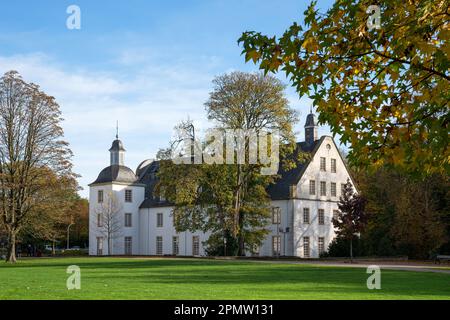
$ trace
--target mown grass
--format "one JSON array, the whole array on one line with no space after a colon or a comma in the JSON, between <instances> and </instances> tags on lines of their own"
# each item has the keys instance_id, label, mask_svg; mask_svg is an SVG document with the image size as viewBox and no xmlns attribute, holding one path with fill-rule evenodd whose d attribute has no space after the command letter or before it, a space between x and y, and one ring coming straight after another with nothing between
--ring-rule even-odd
<instances>
[{"instance_id":1,"label":"mown grass","mask_svg":"<svg viewBox=\"0 0 450 320\"><path fill-rule=\"evenodd\" d=\"M438 273L382 270L381 281L382 290L368 290L366 284L368 275L365 269L291 264L259 263L244 261L222 261L201 259L113 258L91 258L42 258L21 260L15 266L0 261L0 299L450 299L450 275ZM69 265L78 265L81 269L81 290L67 290L66 283L68 276L66 270Z\"/></svg>"}]
</instances>

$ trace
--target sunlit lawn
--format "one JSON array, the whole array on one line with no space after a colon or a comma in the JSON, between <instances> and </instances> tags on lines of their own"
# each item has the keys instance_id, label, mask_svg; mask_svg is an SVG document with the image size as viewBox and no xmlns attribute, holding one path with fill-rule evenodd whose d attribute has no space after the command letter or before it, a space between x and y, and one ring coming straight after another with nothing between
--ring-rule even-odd
<instances>
[{"instance_id":1,"label":"sunlit lawn","mask_svg":"<svg viewBox=\"0 0 450 320\"><path fill-rule=\"evenodd\" d=\"M23 259L13 266L0 261L0 299L450 299L450 274L423 272L381 270L381 290L368 290L366 286L367 274L365 268L350 268L286 264L258 263L243 261L222 261L202 259L110 258L85 258ZM78 265L81 269L81 290L67 290L66 285L67 276L66 269L69 265Z\"/></svg>"}]
</instances>

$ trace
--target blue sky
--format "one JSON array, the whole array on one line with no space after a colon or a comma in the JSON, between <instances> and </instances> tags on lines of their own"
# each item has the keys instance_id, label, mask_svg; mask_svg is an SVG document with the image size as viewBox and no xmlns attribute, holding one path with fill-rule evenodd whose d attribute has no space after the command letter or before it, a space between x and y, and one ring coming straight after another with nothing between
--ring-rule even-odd
<instances>
[{"instance_id":1,"label":"blue sky","mask_svg":"<svg viewBox=\"0 0 450 320\"><path fill-rule=\"evenodd\" d=\"M116 119L119 121L121 139L127 149L126 164L133 169L143 160L154 157L159 148L166 147L172 135L173 126L179 121L188 117L194 120L199 128L208 128L203 105L212 87L210 82L215 76L236 70L255 72L258 68L251 63L245 63L237 40L243 31L254 30L278 36L294 21L300 21L309 1L272 0L184 1L119 0L115 1L71 1L53 0L27 1L19 0L4 2L0 5L0 74L12 69L19 71L26 80L39 84L46 93L55 96L63 111L65 136L74 152L74 170L82 176L78 181L84 189L80 194L87 198L88 184L94 180L101 169L109 164L109 148L115 134ZM311 102L305 98L299 100L293 89L289 87L287 94L292 106L300 112L301 120L296 127L298 140L304 140L303 124ZM74 4L81 8L81 30L66 29L67 7ZM331 5L329 1L319 1L319 7L324 9ZM318 134L329 134L327 127L321 127ZM281 74L280 79L288 83Z\"/></svg>"}]
</instances>

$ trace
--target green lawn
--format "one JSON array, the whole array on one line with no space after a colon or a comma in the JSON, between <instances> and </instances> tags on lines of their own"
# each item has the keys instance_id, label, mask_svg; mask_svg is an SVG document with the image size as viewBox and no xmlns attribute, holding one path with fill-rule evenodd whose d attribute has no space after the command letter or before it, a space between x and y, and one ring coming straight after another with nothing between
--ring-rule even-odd
<instances>
[{"instance_id":1,"label":"green lawn","mask_svg":"<svg viewBox=\"0 0 450 320\"><path fill-rule=\"evenodd\" d=\"M305 265L260 263L241 261L219 261L202 259L110 258L47 258L20 260L15 266L0 262L0 299L450 299L450 275L430 272L393 271L383 270L381 277L382 290L367 290L366 285L367 275L364 268L347 268ZM78 265L81 269L81 290L66 290L66 268L70 265Z\"/></svg>"}]
</instances>

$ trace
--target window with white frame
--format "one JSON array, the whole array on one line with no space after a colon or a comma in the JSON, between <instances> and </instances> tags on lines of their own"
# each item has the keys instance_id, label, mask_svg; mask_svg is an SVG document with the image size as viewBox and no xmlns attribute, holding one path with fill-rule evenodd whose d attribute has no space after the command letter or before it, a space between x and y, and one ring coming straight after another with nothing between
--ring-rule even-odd
<instances>
[{"instance_id":1,"label":"window with white frame","mask_svg":"<svg viewBox=\"0 0 450 320\"><path fill-rule=\"evenodd\" d=\"M198 256L199 254L199 249L200 245L199 236L193 236L192 241L192 251L194 256Z\"/></svg>"},{"instance_id":2,"label":"window with white frame","mask_svg":"<svg viewBox=\"0 0 450 320\"><path fill-rule=\"evenodd\" d=\"M281 209L278 207L273 207L272 210L272 223L275 224L280 224L281 222Z\"/></svg>"},{"instance_id":3,"label":"window with white frame","mask_svg":"<svg viewBox=\"0 0 450 320\"><path fill-rule=\"evenodd\" d=\"M326 196L326 183L325 181L321 181L320 184L320 195L322 196Z\"/></svg>"},{"instance_id":4,"label":"window with white frame","mask_svg":"<svg viewBox=\"0 0 450 320\"><path fill-rule=\"evenodd\" d=\"M319 254L323 254L321 253L325 252L325 244L324 237L318 237L318 248Z\"/></svg>"},{"instance_id":5,"label":"window with white frame","mask_svg":"<svg viewBox=\"0 0 450 320\"><path fill-rule=\"evenodd\" d=\"M320 157L320 171L326 171L326 158L324 157Z\"/></svg>"},{"instance_id":6,"label":"window with white frame","mask_svg":"<svg viewBox=\"0 0 450 320\"><path fill-rule=\"evenodd\" d=\"M332 173L336 173L336 159L331 159L331 171Z\"/></svg>"},{"instance_id":7,"label":"window with white frame","mask_svg":"<svg viewBox=\"0 0 450 320\"><path fill-rule=\"evenodd\" d=\"M315 180L311 180L310 179L309 190L310 195L315 195L316 193L316 187Z\"/></svg>"},{"instance_id":8,"label":"window with white frame","mask_svg":"<svg viewBox=\"0 0 450 320\"><path fill-rule=\"evenodd\" d=\"M98 213L100 214L97 214L97 227L99 227L99 228L103 226L103 223L102 214Z\"/></svg>"},{"instance_id":9,"label":"window with white frame","mask_svg":"<svg viewBox=\"0 0 450 320\"><path fill-rule=\"evenodd\" d=\"M344 183L341 183L341 196L343 196L344 195L345 185Z\"/></svg>"},{"instance_id":10,"label":"window with white frame","mask_svg":"<svg viewBox=\"0 0 450 320\"><path fill-rule=\"evenodd\" d=\"M308 237L303 237L303 254L304 258L309 258L310 256L310 238Z\"/></svg>"},{"instance_id":11,"label":"window with white frame","mask_svg":"<svg viewBox=\"0 0 450 320\"><path fill-rule=\"evenodd\" d=\"M325 216L324 209L318 209L318 224L320 225L324 225L325 223Z\"/></svg>"},{"instance_id":12,"label":"window with white frame","mask_svg":"<svg viewBox=\"0 0 450 320\"><path fill-rule=\"evenodd\" d=\"M272 236L272 252L273 256L279 256L281 251L281 237L279 236Z\"/></svg>"},{"instance_id":13,"label":"window with white frame","mask_svg":"<svg viewBox=\"0 0 450 320\"><path fill-rule=\"evenodd\" d=\"M125 236L125 255L132 255L132 237L127 236L126 238Z\"/></svg>"},{"instance_id":14,"label":"window with white frame","mask_svg":"<svg viewBox=\"0 0 450 320\"><path fill-rule=\"evenodd\" d=\"M125 227L132 227L132 214L130 213L125 213Z\"/></svg>"},{"instance_id":15,"label":"window with white frame","mask_svg":"<svg viewBox=\"0 0 450 320\"><path fill-rule=\"evenodd\" d=\"M125 190L125 202L131 203L132 201L132 190Z\"/></svg>"},{"instance_id":16,"label":"window with white frame","mask_svg":"<svg viewBox=\"0 0 450 320\"><path fill-rule=\"evenodd\" d=\"M308 208L303 208L303 223L305 224L309 224L310 222L310 209Z\"/></svg>"},{"instance_id":17,"label":"window with white frame","mask_svg":"<svg viewBox=\"0 0 450 320\"><path fill-rule=\"evenodd\" d=\"M97 197L98 203L103 203L104 199L104 194L103 190L98 190Z\"/></svg>"},{"instance_id":18,"label":"window with white frame","mask_svg":"<svg viewBox=\"0 0 450 320\"><path fill-rule=\"evenodd\" d=\"M162 255L163 253L163 237L161 236L157 236L156 239L156 254L158 255Z\"/></svg>"},{"instance_id":19,"label":"window with white frame","mask_svg":"<svg viewBox=\"0 0 450 320\"><path fill-rule=\"evenodd\" d=\"M163 213L157 213L157 227L163 227Z\"/></svg>"},{"instance_id":20,"label":"window with white frame","mask_svg":"<svg viewBox=\"0 0 450 320\"><path fill-rule=\"evenodd\" d=\"M331 182L331 196L336 197L337 193L336 192L336 184L335 182Z\"/></svg>"},{"instance_id":21,"label":"window with white frame","mask_svg":"<svg viewBox=\"0 0 450 320\"><path fill-rule=\"evenodd\" d=\"M179 237L177 236L173 236L172 241L172 254L174 255L178 255L179 253Z\"/></svg>"}]
</instances>

